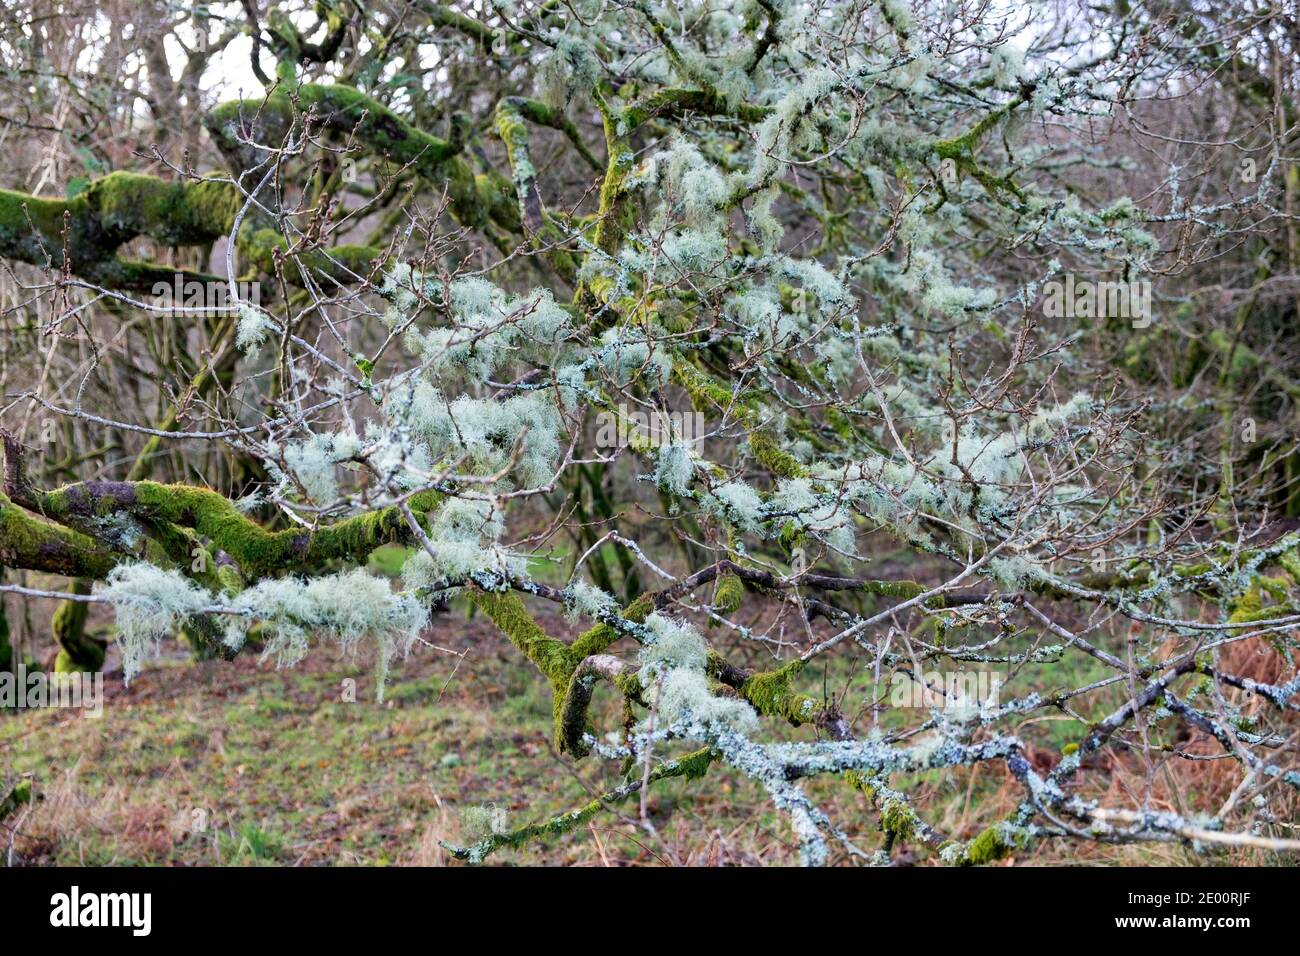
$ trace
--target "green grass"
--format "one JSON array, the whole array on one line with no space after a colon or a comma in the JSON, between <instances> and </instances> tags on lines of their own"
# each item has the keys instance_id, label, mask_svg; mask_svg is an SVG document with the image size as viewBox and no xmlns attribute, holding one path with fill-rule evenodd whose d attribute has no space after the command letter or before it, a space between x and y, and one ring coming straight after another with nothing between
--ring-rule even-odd
<instances>
[{"instance_id":1,"label":"green grass","mask_svg":"<svg viewBox=\"0 0 1300 956\"><path fill-rule=\"evenodd\" d=\"M93 720L65 711L27 711L0 717L0 747L7 755L3 784L24 773L33 779L38 800L17 841L19 857L29 863L90 864L379 864L438 861L437 839L461 840L460 811L467 807L503 807L511 827L569 810L621 781L617 766L592 759L567 767L549 747L551 703L546 683L482 621L444 615L441 630L472 638L465 660L423 648L392 671L385 705L376 704L369 662L320 649L294 670L258 664L253 657L195 664L179 658L153 664L127 689L110 676L102 718ZM743 833L743 858L793 862L795 845L784 823L752 784L723 773L708 783L667 782L650 799L651 816L679 856L707 847L715 831ZM627 819L611 813L595 822L602 848L587 830L495 857L493 863L587 863L610 862L653 862L667 853ZM617 728L621 709L609 693L598 693L593 714L604 729ZM343 700L344 680L356 681L356 702ZM635 818L636 803L619 809Z\"/></svg>"},{"instance_id":2,"label":"green grass","mask_svg":"<svg viewBox=\"0 0 1300 956\"><path fill-rule=\"evenodd\" d=\"M428 640L465 656L423 646L392 670L385 705L376 704L371 662L321 647L295 669L277 669L248 653L233 661L190 662L178 647L125 688L110 674L102 719L51 710L0 715L0 792L28 774L38 797L15 839L17 860L32 864L377 865L449 862L438 841L470 842L461 814L481 823L473 808L500 808L510 828L570 810L622 782L618 766L593 757L576 764L560 760L550 747L551 700L547 684L483 617L456 610L439 616ZM716 767L700 782L668 781L653 788L647 806L659 838L638 827L636 799L596 818L593 827L492 856L491 864L653 864L664 861L793 864L799 857L789 826L757 785L724 767ZM1011 810L1021 797L1001 763L978 768L893 778L892 786L909 793L927 820L955 838L969 838ZM841 698L859 733L870 730L871 661L842 655L799 676L799 691ZM879 817L866 799L835 776L806 781L806 789L860 848L880 847ZM1032 718L1003 728L1050 758L1085 732L1078 720L1039 710ZM1050 671L1054 681L1076 687L1103 674L1081 655L1071 655ZM622 707L607 685L596 692L592 717L601 732L619 728ZM752 667L771 667L771 655L752 644L722 648L733 662ZM1022 855L1021 861L1073 860L1073 850L1052 843ZM879 725L885 733L918 723L923 713L883 711ZM811 739L817 731L768 721L765 733L776 739ZM553 634L572 629L556 611L541 620ZM1026 674L1004 688L1004 700L1029 691ZM1105 710L1124 692L1107 688L1092 705ZM1105 851L1129 860L1148 860L1145 850ZM1094 779L1108 785L1104 769Z\"/></svg>"}]
</instances>

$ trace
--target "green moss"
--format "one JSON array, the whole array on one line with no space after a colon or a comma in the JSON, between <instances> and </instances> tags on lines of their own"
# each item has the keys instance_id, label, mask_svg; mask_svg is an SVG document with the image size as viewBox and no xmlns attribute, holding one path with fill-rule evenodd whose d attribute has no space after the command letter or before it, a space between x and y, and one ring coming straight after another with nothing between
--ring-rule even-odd
<instances>
[{"instance_id":1,"label":"green moss","mask_svg":"<svg viewBox=\"0 0 1300 956\"><path fill-rule=\"evenodd\" d=\"M82 673L84 669L76 664L66 650L61 649L57 654L54 664L54 672L59 674L68 673Z\"/></svg>"},{"instance_id":2,"label":"green moss","mask_svg":"<svg viewBox=\"0 0 1300 956\"><path fill-rule=\"evenodd\" d=\"M241 229L239 237L239 252L251 268L263 273L274 273L276 251L286 248L285 241L277 230L267 227L259 227L250 222Z\"/></svg>"},{"instance_id":3,"label":"green moss","mask_svg":"<svg viewBox=\"0 0 1300 956\"><path fill-rule=\"evenodd\" d=\"M1292 613L1288 607L1279 605L1259 609L1252 612L1238 611L1233 613L1231 620L1235 623L1250 623L1270 620L1274 618L1285 616Z\"/></svg>"},{"instance_id":4,"label":"green moss","mask_svg":"<svg viewBox=\"0 0 1300 956\"><path fill-rule=\"evenodd\" d=\"M607 274L597 273L584 280L582 295L588 297L617 315L628 315L637 308L637 299L631 296L614 297L619 288L617 280Z\"/></svg>"},{"instance_id":5,"label":"green moss","mask_svg":"<svg viewBox=\"0 0 1300 956\"><path fill-rule=\"evenodd\" d=\"M598 677L588 674L580 676L571 676L561 693L560 683L555 682L556 694L554 709L556 742L561 751L582 757L588 752L581 735L587 730L586 716L591 697L591 688ZM589 656L603 652L608 646L624 635L624 630L602 622L580 635L566 650L568 674L574 675L579 665ZM625 672L615 676L612 681L624 698L626 709L632 702L641 703L642 686L635 672ZM634 600L620 615L624 621L639 624L654 610L653 597L647 593Z\"/></svg>"},{"instance_id":6,"label":"green moss","mask_svg":"<svg viewBox=\"0 0 1300 956\"><path fill-rule=\"evenodd\" d=\"M983 136L1026 100L1023 96L1009 102L987 114L969 130L957 136L934 141L931 145L932 154L942 159L954 160L959 171L969 174L979 181L989 193L995 195L999 192L1006 192L1023 199L1023 193L1009 176L996 177L976 161L974 157Z\"/></svg>"},{"instance_id":7,"label":"green moss","mask_svg":"<svg viewBox=\"0 0 1300 956\"><path fill-rule=\"evenodd\" d=\"M177 529L189 529L211 542L210 552L224 551L250 579L286 571L317 568L332 560L362 563L375 548L389 543L409 543L415 538L399 507L391 506L343 520L314 531L291 528L270 532L240 512L231 501L216 492L194 486L143 481L135 482L97 482L71 485L37 496L40 511L67 523L85 522L104 515L132 516L150 528L152 536L169 547L174 561L189 555L195 542ZM407 502L415 515L425 514L442 500L439 494L425 491ZM68 576L103 577L114 562L109 561L91 573L70 572ZM34 519L24 518L23 512L14 512L12 520L17 527L30 527ZM11 516L10 509L2 509L0 521ZM234 580L210 582L223 587ZM42 569L43 565L15 564Z\"/></svg>"},{"instance_id":8,"label":"green moss","mask_svg":"<svg viewBox=\"0 0 1300 956\"><path fill-rule=\"evenodd\" d=\"M498 104L495 116L496 132L506 147L507 157L513 170L517 186L523 191L533 181L535 174L529 155L528 144L528 129L520 106L521 100L516 97L506 97Z\"/></svg>"},{"instance_id":9,"label":"green moss","mask_svg":"<svg viewBox=\"0 0 1300 956\"><path fill-rule=\"evenodd\" d=\"M877 791L875 787L864 772L851 770L845 772L845 778L849 785L863 793L868 799L875 800L877 796Z\"/></svg>"},{"instance_id":10,"label":"green moss","mask_svg":"<svg viewBox=\"0 0 1300 956\"><path fill-rule=\"evenodd\" d=\"M815 719L822 714L822 707L819 701L793 691L791 685L793 679L804 669L805 663L802 659L795 659L774 670L755 674L746 679L738 690L741 696L763 715L784 718L792 725L797 726Z\"/></svg>"},{"instance_id":11,"label":"green moss","mask_svg":"<svg viewBox=\"0 0 1300 956\"><path fill-rule=\"evenodd\" d=\"M137 235L148 235L167 246L206 244L228 234L240 204L238 192L229 182L210 180L171 182L147 175L125 172L115 172L93 182L72 205L78 209L83 201L86 208L94 213L104 231L120 242Z\"/></svg>"},{"instance_id":12,"label":"green moss","mask_svg":"<svg viewBox=\"0 0 1300 956\"><path fill-rule=\"evenodd\" d=\"M917 821L916 813L904 801L894 798L888 798L882 802L880 809L882 831L897 841L905 842L914 838Z\"/></svg>"},{"instance_id":13,"label":"green moss","mask_svg":"<svg viewBox=\"0 0 1300 956\"><path fill-rule=\"evenodd\" d=\"M1291 549L1279 556L1278 562L1292 579L1296 586L1300 586L1300 549Z\"/></svg>"},{"instance_id":14,"label":"green moss","mask_svg":"<svg viewBox=\"0 0 1300 956\"><path fill-rule=\"evenodd\" d=\"M588 656L602 652L622 636L622 632L608 624L601 622L577 637L570 648L570 656L575 666ZM653 597L648 593L640 596L621 612L621 616L624 620L638 624L643 623L654 609Z\"/></svg>"},{"instance_id":15,"label":"green moss","mask_svg":"<svg viewBox=\"0 0 1300 956\"><path fill-rule=\"evenodd\" d=\"M356 284L357 277L366 277L384 262L384 250L376 247L352 244L299 252L296 258L311 274L314 279L325 276L344 285ZM277 257L282 257L288 246L283 236L275 229L250 222L240 231L239 250L245 262L255 270L268 274L274 273ZM295 283L299 279L291 274L286 277Z\"/></svg>"},{"instance_id":16,"label":"green moss","mask_svg":"<svg viewBox=\"0 0 1300 956\"><path fill-rule=\"evenodd\" d=\"M1259 585L1257 580L1253 580L1247 590L1232 603L1230 621L1235 623L1253 620L1261 612L1262 602L1262 597Z\"/></svg>"},{"instance_id":17,"label":"green moss","mask_svg":"<svg viewBox=\"0 0 1300 956\"><path fill-rule=\"evenodd\" d=\"M0 257L16 259L41 266L49 262L57 266L63 265L65 245L61 237L70 204L64 200L39 198L22 193L0 189ZM94 241L85 237L75 218L68 216L69 240L65 247L74 253L70 258L74 258L85 248L96 257L101 255Z\"/></svg>"},{"instance_id":18,"label":"green moss","mask_svg":"<svg viewBox=\"0 0 1300 956\"><path fill-rule=\"evenodd\" d=\"M926 586L906 580L867 580L862 583L861 589L869 593L894 597L902 599L911 599L927 590ZM941 600L935 602L941 606Z\"/></svg>"},{"instance_id":19,"label":"green moss","mask_svg":"<svg viewBox=\"0 0 1300 956\"><path fill-rule=\"evenodd\" d=\"M743 581L736 575L728 572L721 574L718 578L712 603L719 613L724 614L733 613L740 608L744 595Z\"/></svg>"},{"instance_id":20,"label":"green moss","mask_svg":"<svg viewBox=\"0 0 1300 956\"><path fill-rule=\"evenodd\" d=\"M321 126L365 146L372 154L402 165L409 164L415 172L435 187L446 187L452 212L462 224L477 227L492 221L511 232L518 232L519 218L508 182L494 171L478 178L467 161L458 155L461 144L434 136L405 121L385 105L353 87L340 84L303 84L296 89L297 111L311 110ZM221 148L238 166L246 149L238 140L239 129L255 116L261 126L260 141L275 142L290 129L296 108L288 94L281 92L259 101L231 101L220 105L209 112L203 121Z\"/></svg>"},{"instance_id":21,"label":"green moss","mask_svg":"<svg viewBox=\"0 0 1300 956\"><path fill-rule=\"evenodd\" d=\"M14 504L0 492L0 565L48 572L74 577L104 578L116 563L116 558L98 543L79 533L40 519Z\"/></svg>"},{"instance_id":22,"label":"green moss","mask_svg":"<svg viewBox=\"0 0 1300 956\"><path fill-rule=\"evenodd\" d=\"M572 254L565 249L567 232L556 224L545 210L536 186L536 171L529 152L529 122L553 127L565 131L584 156L594 165L599 166L582 143L575 127L559 111L555 111L536 101L518 97L504 97L498 103L495 116L496 132L506 147L506 154L511 168L520 218L531 243L567 282L576 279L578 265ZM475 188L497 188L495 182Z\"/></svg>"},{"instance_id":23,"label":"green moss","mask_svg":"<svg viewBox=\"0 0 1300 956\"><path fill-rule=\"evenodd\" d=\"M608 253L614 253L623 239L635 226L635 207L628 195L626 181L634 166L634 154L627 136L624 117L607 108L602 110L607 147L607 157L605 175L601 187L595 240L597 247Z\"/></svg>"},{"instance_id":24,"label":"green moss","mask_svg":"<svg viewBox=\"0 0 1300 956\"><path fill-rule=\"evenodd\" d=\"M218 563L213 559L215 566L214 576L219 590L227 594L236 594L244 588L244 581L237 568L231 565L223 563Z\"/></svg>"},{"instance_id":25,"label":"green moss","mask_svg":"<svg viewBox=\"0 0 1300 956\"><path fill-rule=\"evenodd\" d=\"M340 131L357 129L376 152L389 154L393 159L403 162L417 160L423 168L443 162L456 154L451 142L422 131L408 123L383 104L353 87L340 84L304 84L298 93L302 107L316 107L332 128Z\"/></svg>"},{"instance_id":26,"label":"green moss","mask_svg":"<svg viewBox=\"0 0 1300 956\"><path fill-rule=\"evenodd\" d=\"M1247 590L1230 605L1231 611L1229 618L1230 623L1251 623L1265 621L1288 614L1291 610L1289 604L1277 604L1267 607L1263 606L1263 594L1265 590L1276 596L1279 592L1268 579L1256 575ZM1286 654L1286 649L1281 635L1270 635L1270 643L1279 653Z\"/></svg>"},{"instance_id":27,"label":"green moss","mask_svg":"<svg viewBox=\"0 0 1300 956\"><path fill-rule=\"evenodd\" d=\"M516 647L557 687L567 686L570 675L577 663L568 645L547 635L528 612L519 596L510 592L498 593L477 591L470 592L473 603L486 614Z\"/></svg>"},{"instance_id":28,"label":"green moss","mask_svg":"<svg viewBox=\"0 0 1300 956\"><path fill-rule=\"evenodd\" d=\"M528 612L519 596L511 592L473 591L470 596L473 606L483 610L512 643L539 669L552 685L552 712L556 745L561 752L584 756L587 750L581 743L592 686L599 677L592 674L574 675L578 667L588 656L601 652L622 633L604 622L586 632L570 645L547 635ZM623 619L640 623L654 608L651 595L644 595L622 612ZM615 684L625 697L638 698L641 688L633 673L615 679Z\"/></svg>"},{"instance_id":29,"label":"green moss","mask_svg":"<svg viewBox=\"0 0 1300 956\"><path fill-rule=\"evenodd\" d=\"M508 202L502 203L502 193L495 175L488 177L489 189L483 189L467 163L458 157L455 144L415 128L385 106L355 88L342 85L306 84L300 88L300 101L304 107L316 107L328 126L339 132L352 132L376 154L400 163L411 163L423 177L436 184L446 183L453 213L465 225L483 225L491 218L512 231L518 227L518 213Z\"/></svg>"},{"instance_id":30,"label":"green moss","mask_svg":"<svg viewBox=\"0 0 1300 956\"><path fill-rule=\"evenodd\" d=\"M367 277L386 261L384 249L365 245L348 244L323 248L298 255L302 265L310 271L313 278L319 281L319 276L325 276L343 285L355 284L358 277ZM281 245L284 239L277 236Z\"/></svg>"},{"instance_id":31,"label":"green moss","mask_svg":"<svg viewBox=\"0 0 1300 956\"><path fill-rule=\"evenodd\" d=\"M1260 575L1255 578L1260 587L1272 596L1276 601L1283 602L1289 598L1286 578Z\"/></svg>"},{"instance_id":32,"label":"green moss","mask_svg":"<svg viewBox=\"0 0 1300 956\"><path fill-rule=\"evenodd\" d=\"M688 361L674 362L673 373L677 381L687 392L697 410L712 405L719 409L728 409L739 403L739 398L728 388Z\"/></svg>"},{"instance_id":33,"label":"green moss","mask_svg":"<svg viewBox=\"0 0 1300 956\"><path fill-rule=\"evenodd\" d=\"M718 753L710 748L706 747L679 758L670 764L673 776L682 776L689 780L699 779L705 775Z\"/></svg>"},{"instance_id":34,"label":"green moss","mask_svg":"<svg viewBox=\"0 0 1300 956\"><path fill-rule=\"evenodd\" d=\"M116 250L123 243L142 234L170 246L205 244L227 234L236 212L239 193L228 183L211 180L174 182L143 174L115 172L92 182L67 201L33 197L0 189L0 254L43 265L48 254L60 265L66 248L69 264L76 272L117 287L139 287L173 278L177 269L117 259Z\"/></svg>"},{"instance_id":35,"label":"green moss","mask_svg":"<svg viewBox=\"0 0 1300 956\"><path fill-rule=\"evenodd\" d=\"M735 116L748 122L759 123L772 113L772 108L743 102L731 103L712 89L668 88L658 90L628 108L624 115L627 126L631 129L651 119L676 116L686 112L708 115Z\"/></svg>"},{"instance_id":36,"label":"green moss","mask_svg":"<svg viewBox=\"0 0 1300 956\"><path fill-rule=\"evenodd\" d=\"M826 422L838 437L847 441L855 441L857 436L851 420L841 409L832 405L826 409Z\"/></svg>"},{"instance_id":37,"label":"green moss","mask_svg":"<svg viewBox=\"0 0 1300 956\"><path fill-rule=\"evenodd\" d=\"M962 858L963 865L983 865L1007 857L1016 848L1005 839L1000 826L992 826L982 832L969 843Z\"/></svg>"},{"instance_id":38,"label":"green moss","mask_svg":"<svg viewBox=\"0 0 1300 956\"><path fill-rule=\"evenodd\" d=\"M587 718L594 685L600 680L599 674L575 672L571 677L562 695L557 692L554 699L553 712L554 735L555 745L559 751L580 758L586 756L589 750L584 738L590 729Z\"/></svg>"},{"instance_id":39,"label":"green moss","mask_svg":"<svg viewBox=\"0 0 1300 956\"><path fill-rule=\"evenodd\" d=\"M384 544L409 542L413 536L399 508L392 506L344 520L311 533L294 528L271 532L245 516L225 496L194 486L138 482L129 486L134 500L123 504L145 516L189 527L212 541L215 547L231 556L248 577L256 578L280 571L317 566L332 559L363 562L374 549ZM425 492L410 501L413 513L422 514L435 507L441 496Z\"/></svg>"},{"instance_id":40,"label":"green moss","mask_svg":"<svg viewBox=\"0 0 1300 956\"><path fill-rule=\"evenodd\" d=\"M614 679L614 683L626 700L640 703L641 694L643 689L637 674L633 672L627 672L617 675Z\"/></svg>"},{"instance_id":41,"label":"green moss","mask_svg":"<svg viewBox=\"0 0 1300 956\"><path fill-rule=\"evenodd\" d=\"M793 521L787 520L782 526L777 539L783 550L788 554L792 554L794 550L802 544L804 537L799 528Z\"/></svg>"},{"instance_id":42,"label":"green moss","mask_svg":"<svg viewBox=\"0 0 1300 956\"><path fill-rule=\"evenodd\" d=\"M206 244L227 233L236 211L237 191L229 184L212 180L174 182L140 174L116 172L90 183L66 201L33 197L0 189L0 256L45 266L47 261L107 287L145 291L160 283L170 285L178 275L212 281L216 278L171 267L119 258L116 251L123 243L141 234L168 245Z\"/></svg>"},{"instance_id":43,"label":"green moss","mask_svg":"<svg viewBox=\"0 0 1300 956\"><path fill-rule=\"evenodd\" d=\"M780 447L773 435L767 429L760 429L750 433L748 441L751 452L756 460L774 474L780 477L791 478L807 476L807 469L791 455Z\"/></svg>"},{"instance_id":44,"label":"green moss","mask_svg":"<svg viewBox=\"0 0 1300 956\"><path fill-rule=\"evenodd\" d=\"M35 197L22 193L0 188L0 242L15 243L32 236L33 229L43 237L57 236L62 229L64 212L68 209L68 202L61 200Z\"/></svg>"}]
</instances>

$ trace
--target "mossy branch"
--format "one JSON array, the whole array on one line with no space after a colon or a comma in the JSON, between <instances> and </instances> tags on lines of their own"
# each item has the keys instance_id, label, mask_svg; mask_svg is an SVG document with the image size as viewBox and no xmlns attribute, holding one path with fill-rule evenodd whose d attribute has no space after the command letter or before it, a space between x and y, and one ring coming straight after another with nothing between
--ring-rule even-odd
<instances>
[{"instance_id":1,"label":"mossy branch","mask_svg":"<svg viewBox=\"0 0 1300 956\"><path fill-rule=\"evenodd\" d=\"M399 506L388 506L313 530L297 528L269 531L239 511L228 498L212 490L181 484L162 484L150 481L94 481L71 484L49 492L33 489L11 469L7 469L5 489L28 509L82 533L68 541L100 541L112 532L115 522L136 521L153 530L153 536L165 540L171 528L188 528L211 542L212 549L229 555L246 577L254 579L279 572L312 570L331 560L362 561L379 545L411 542L414 535ZM415 495L408 504L415 514L424 514L436 506L442 497L433 491ZM90 572L74 571L71 576L102 578L116 561L111 558L92 564ZM37 522L28 516L12 519L16 522ZM18 567L34 567L29 563L13 563ZM7 463L13 460L13 453L6 454ZM76 533L59 528L65 536Z\"/></svg>"},{"instance_id":2,"label":"mossy branch","mask_svg":"<svg viewBox=\"0 0 1300 956\"><path fill-rule=\"evenodd\" d=\"M497 103L495 118L496 132L504 144L514 180L514 187L518 200L520 221L533 247L542 252L546 260L562 278L571 283L576 280L578 265L573 254L563 247L567 238L566 231L546 212L537 183L537 174L529 149L528 123L548 126L565 132L586 161L596 169L600 169L599 163L586 147L573 123L558 110L554 110L537 101L518 97L505 97Z\"/></svg>"},{"instance_id":3,"label":"mossy branch","mask_svg":"<svg viewBox=\"0 0 1300 956\"><path fill-rule=\"evenodd\" d=\"M688 393L695 408L700 410L711 405L719 409L727 410L748 433L750 450L757 461L778 477L792 478L805 476L808 470L796 459L781 447L777 436L773 434L772 426L764 421L759 404L754 398L737 394L706 371L683 356L680 361L674 361L673 375Z\"/></svg>"},{"instance_id":4,"label":"mossy branch","mask_svg":"<svg viewBox=\"0 0 1300 956\"><path fill-rule=\"evenodd\" d=\"M219 276L121 258L116 250L131 240L144 236L168 247L205 246L230 234L240 203L239 191L230 181L214 179L175 182L140 174L116 171L96 180L71 200L46 199L0 188L0 256L71 273L93 284L120 291L157 293L157 286L173 289L178 275L182 281L224 282ZM297 257L309 268L345 285L368 273L384 251L373 247L344 245L328 249L303 250ZM283 237L274 230L249 223L239 232L239 250L247 262L264 273L273 273L275 254L289 249Z\"/></svg>"},{"instance_id":5,"label":"mossy branch","mask_svg":"<svg viewBox=\"0 0 1300 956\"><path fill-rule=\"evenodd\" d=\"M237 192L232 184L220 181L170 182L155 177L117 171L95 181L71 199L51 199L0 189L0 257L67 271L86 280L113 289L145 291L161 281L170 285L179 273L199 280L216 278L118 257L119 246L142 235L168 246L204 245L228 233L236 211Z\"/></svg>"},{"instance_id":6,"label":"mossy branch","mask_svg":"<svg viewBox=\"0 0 1300 956\"><path fill-rule=\"evenodd\" d=\"M91 538L33 515L16 505L7 495L0 493L0 566L39 571L73 577L103 578L118 562L110 550Z\"/></svg>"},{"instance_id":7,"label":"mossy branch","mask_svg":"<svg viewBox=\"0 0 1300 956\"><path fill-rule=\"evenodd\" d=\"M612 655L596 654L584 659L573 671L556 712L556 743L561 752L579 757L586 756L590 749L584 741L587 731L587 715L595 685L599 679L609 680L617 686L627 699L640 702L640 685L636 678L634 666Z\"/></svg>"},{"instance_id":8,"label":"mossy branch","mask_svg":"<svg viewBox=\"0 0 1300 956\"><path fill-rule=\"evenodd\" d=\"M202 281L220 281L218 277L118 257L118 248L141 235L166 246L202 246L228 235L243 199L233 182L219 178L173 181L136 173L115 172L96 180L71 199L53 199L0 189L0 257L70 272L89 282L116 290L147 292L159 283L171 283L177 274ZM289 93L277 91L261 101L231 101L215 107L203 122L237 172L267 158L266 149L280 146L304 112L330 132L354 137L376 155L410 167L434 187L446 188L452 213L465 225L478 228L492 223L514 234L521 230L510 183L496 172L476 173L460 152L462 143L436 137L408 123L378 101L349 86L306 84ZM370 246L347 246L302 250L304 265L347 285L367 274L384 251ZM288 249L282 234L250 218L238 236L241 255L263 273L273 272L275 253ZM574 137L573 124L529 110Z\"/></svg>"},{"instance_id":9,"label":"mossy branch","mask_svg":"<svg viewBox=\"0 0 1300 956\"><path fill-rule=\"evenodd\" d=\"M289 92L276 92L260 100L232 100L213 109L204 119L205 125L232 165L239 169L250 168L266 158L266 149L283 143L301 116L308 113L313 128L328 130L363 144L371 154L409 167L429 183L446 188L452 214L463 224L477 229L492 223L514 234L521 229L510 183L497 172L475 173L468 160L460 155L461 143L432 135L407 122L382 103L352 87L341 85L304 84Z\"/></svg>"}]
</instances>

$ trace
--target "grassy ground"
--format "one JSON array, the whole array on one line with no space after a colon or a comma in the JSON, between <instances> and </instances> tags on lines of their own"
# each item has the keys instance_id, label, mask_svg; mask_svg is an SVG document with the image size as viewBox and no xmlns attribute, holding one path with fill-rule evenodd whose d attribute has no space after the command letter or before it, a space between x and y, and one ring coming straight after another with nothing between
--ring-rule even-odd
<instances>
[{"instance_id":1,"label":"grassy ground","mask_svg":"<svg viewBox=\"0 0 1300 956\"><path fill-rule=\"evenodd\" d=\"M452 614L442 617L431 638L465 657L423 647L392 671L384 705L376 704L369 664L322 647L296 668L279 670L248 655L231 662L192 663L179 654L151 665L127 688L110 672L102 718L87 718L74 711L34 710L0 716L0 785L30 774L41 797L17 830L15 862L75 864L440 864L448 860L438 841L473 838L461 816L466 808L501 809L511 827L568 809L619 783L618 769L589 759L578 768L556 757L547 740L551 704L546 684L486 622ZM785 826L750 783L733 779L714 786L669 781L655 789L649 809L669 845L657 844L635 828L636 803L596 821L593 829L499 856L496 863L624 863L722 856L737 862L793 862L795 850ZM597 699L608 727L618 726L615 702ZM355 682L355 702L346 701L348 681Z\"/></svg>"},{"instance_id":2,"label":"grassy ground","mask_svg":"<svg viewBox=\"0 0 1300 956\"><path fill-rule=\"evenodd\" d=\"M3 823L0 851L12 846L14 863L218 865L451 864L439 841L469 842L492 812L512 827L569 809L620 783L618 768L591 757L577 766L558 757L549 745L550 700L547 686L487 622L456 609L437 618L427 646L393 668L385 705L376 704L368 660L351 660L323 647L295 669L278 670L248 654L233 662L191 663L179 648L124 688L110 658L103 717L90 720L73 711L27 711L0 716L0 788L28 774L40 799ZM598 816L589 828L490 858L492 864L793 864L798 856L789 828L754 784L720 767L702 781L659 783L647 803L657 838L638 826L636 800ZM968 838L1012 809L1019 794L1001 765L900 780L930 822L949 835ZM1198 859L1181 847L1115 848L1046 845L1006 863L1195 863ZM836 778L811 781L808 789L863 849L881 845L877 816L866 799ZM1074 720L1041 715L1016 728L1045 766L1083 728ZM1085 770L1085 789L1127 801L1140 796L1126 777L1143 769L1110 760ZM594 714L602 729L619 726L618 703L598 690ZM845 674L809 675L807 693L840 687L853 664L844 661ZM1209 784L1171 778L1176 800L1190 800ZM870 693L859 681L844 702L851 713ZM897 862L930 861L902 844L892 850ZM554 634L564 632L562 618L542 619ZM1088 675L1059 673L1062 682L1081 683ZM1220 856L1203 862L1245 862L1244 858Z\"/></svg>"}]
</instances>

